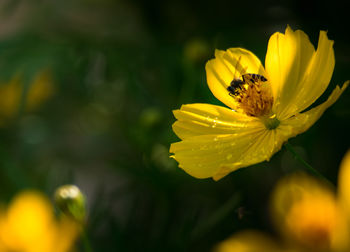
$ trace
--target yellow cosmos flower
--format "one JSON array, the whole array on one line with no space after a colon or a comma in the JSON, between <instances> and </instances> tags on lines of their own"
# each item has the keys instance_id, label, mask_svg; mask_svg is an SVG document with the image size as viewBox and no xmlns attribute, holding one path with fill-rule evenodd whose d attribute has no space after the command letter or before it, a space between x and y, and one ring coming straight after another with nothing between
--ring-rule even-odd
<instances>
[{"instance_id":1,"label":"yellow cosmos flower","mask_svg":"<svg viewBox=\"0 0 350 252\"><path fill-rule=\"evenodd\" d=\"M67 218L60 219L59 222L55 217L53 208L48 199L40 193L32 191L25 191L16 196L7 210L3 209L0 212L0 252L18 251L27 252L65 252L70 251L73 243L77 237L79 229L77 223Z\"/></svg>"},{"instance_id":2,"label":"yellow cosmos flower","mask_svg":"<svg viewBox=\"0 0 350 252\"><path fill-rule=\"evenodd\" d=\"M271 216L282 236L283 242L278 242L265 234L255 231L247 231L236 234L231 238L221 243L217 248L217 252L228 252L233 251L237 252L256 251L284 251L343 252L350 251L350 183L350 152L349 150L341 164L338 181L338 192L337 196L329 185L310 176L303 173L297 173L286 177L279 182L276 187L273 194L271 203Z\"/></svg>"},{"instance_id":3,"label":"yellow cosmos flower","mask_svg":"<svg viewBox=\"0 0 350 252\"><path fill-rule=\"evenodd\" d=\"M269 41L264 68L258 58L250 51L240 48L231 48L225 51L216 50L214 59L208 61L206 65L207 80L209 88L216 98L223 102L229 108L207 104L188 104L173 112L177 120L173 125L173 130L182 141L171 144L170 151L179 163L179 167L196 178L204 178L213 177L216 181L234 170L268 160L288 139L305 131L315 123L327 108L335 102L348 85L347 81L341 89L338 85L327 100L317 107L304 111L320 97L326 89L331 79L335 63L333 47L333 41L329 40L325 31L320 32L317 50L315 50L307 35L301 30L294 31L288 26L284 34L278 32L272 35Z\"/></svg>"}]
</instances>

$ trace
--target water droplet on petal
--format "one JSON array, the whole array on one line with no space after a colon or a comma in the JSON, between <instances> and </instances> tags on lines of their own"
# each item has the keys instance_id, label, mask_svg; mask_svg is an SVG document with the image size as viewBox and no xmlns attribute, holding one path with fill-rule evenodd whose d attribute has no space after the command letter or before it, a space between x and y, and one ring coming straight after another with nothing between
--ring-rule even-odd
<instances>
[{"instance_id":1,"label":"water droplet on petal","mask_svg":"<svg viewBox=\"0 0 350 252\"><path fill-rule=\"evenodd\" d=\"M201 147L200 145L200 150L207 150L208 148L208 146L206 145L202 145Z\"/></svg>"},{"instance_id":2,"label":"water droplet on petal","mask_svg":"<svg viewBox=\"0 0 350 252\"><path fill-rule=\"evenodd\" d=\"M229 160L232 158L232 154L228 154L226 157L228 161Z\"/></svg>"}]
</instances>

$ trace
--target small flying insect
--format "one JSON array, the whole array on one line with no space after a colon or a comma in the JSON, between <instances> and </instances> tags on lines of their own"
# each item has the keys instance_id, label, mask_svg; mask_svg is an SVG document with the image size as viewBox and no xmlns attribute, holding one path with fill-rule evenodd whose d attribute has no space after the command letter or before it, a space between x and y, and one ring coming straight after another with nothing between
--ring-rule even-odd
<instances>
[{"instance_id":1,"label":"small flying insect","mask_svg":"<svg viewBox=\"0 0 350 252\"><path fill-rule=\"evenodd\" d=\"M242 76L242 80L240 79L234 79L227 88L228 91L230 96L236 96L243 88L245 84L255 84L255 83L260 81L262 82L266 82L267 80L264 76L257 74L253 74L247 73L249 74L243 74Z\"/></svg>"}]
</instances>

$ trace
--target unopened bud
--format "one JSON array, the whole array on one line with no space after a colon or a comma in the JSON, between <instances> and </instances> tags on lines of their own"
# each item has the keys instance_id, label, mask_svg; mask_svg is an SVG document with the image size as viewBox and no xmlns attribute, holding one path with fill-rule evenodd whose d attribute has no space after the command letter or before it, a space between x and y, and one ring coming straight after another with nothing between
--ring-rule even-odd
<instances>
[{"instance_id":1,"label":"unopened bud","mask_svg":"<svg viewBox=\"0 0 350 252\"><path fill-rule=\"evenodd\" d=\"M62 212L64 214L73 218L79 222L84 222L86 214L85 202L85 198L84 196L78 187L74 185L63 185L56 189L54 197L55 202L57 206Z\"/></svg>"}]
</instances>

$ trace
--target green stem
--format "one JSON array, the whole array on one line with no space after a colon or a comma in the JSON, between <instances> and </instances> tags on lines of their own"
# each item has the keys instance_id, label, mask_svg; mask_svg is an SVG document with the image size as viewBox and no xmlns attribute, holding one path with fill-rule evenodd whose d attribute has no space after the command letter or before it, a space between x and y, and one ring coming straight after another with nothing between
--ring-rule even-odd
<instances>
[{"instance_id":1,"label":"green stem","mask_svg":"<svg viewBox=\"0 0 350 252\"><path fill-rule=\"evenodd\" d=\"M236 208L240 201L240 197L238 194L234 194L233 196L218 209L211 215L209 216L205 222L198 226L193 230L192 239L198 239L202 237L205 234L209 232L221 221L229 215Z\"/></svg>"},{"instance_id":2,"label":"green stem","mask_svg":"<svg viewBox=\"0 0 350 252\"><path fill-rule=\"evenodd\" d=\"M88 237L87 233L84 226L83 228L82 226L82 230L81 235L82 241L84 248L85 251L87 252L91 252L93 251Z\"/></svg>"},{"instance_id":3,"label":"green stem","mask_svg":"<svg viewBox=\"0 0 350 252\"><path fill-rule=\"evenodd\" d=\"M287 150L294 156L294 158L304 165L304 166L307 170L308 171L314 175L326 181L331 184L331 182L323 175L315 169L302 158L295 150L289 142L286 142L284 145Z\"/></svg>"}]
</instances>

